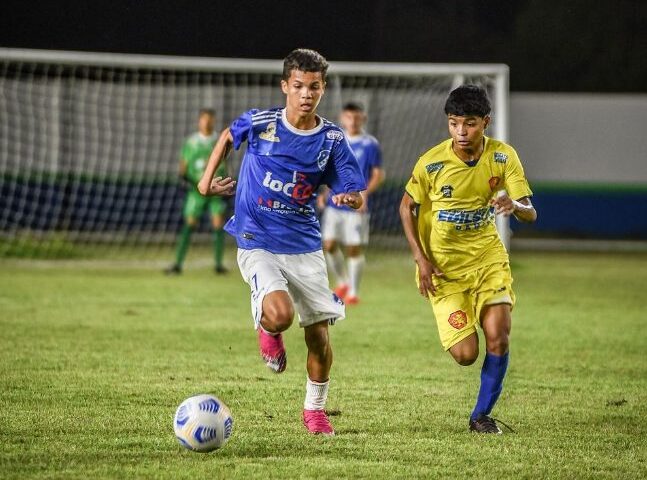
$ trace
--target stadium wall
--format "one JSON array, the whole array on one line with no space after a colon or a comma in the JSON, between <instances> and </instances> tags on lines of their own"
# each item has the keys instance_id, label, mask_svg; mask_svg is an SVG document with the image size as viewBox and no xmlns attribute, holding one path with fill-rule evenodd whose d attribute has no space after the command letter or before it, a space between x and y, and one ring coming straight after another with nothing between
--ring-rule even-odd
<instances>
[{"instance_id":1,"label":"stadium wall","mask_svg":"<svg viewBox=\"0 0 647 480\"><path fill-rule=\"evenodd\" d=\"M647 110L647 95L633 94L530 93L512 92L510 99L510 141L519 152L535 194L534 201L540 214L535 225L523 226L512 221L512 229L519 235L647 239L647 137L644 130L644 117Z\"/></svg>"}]
</instances>

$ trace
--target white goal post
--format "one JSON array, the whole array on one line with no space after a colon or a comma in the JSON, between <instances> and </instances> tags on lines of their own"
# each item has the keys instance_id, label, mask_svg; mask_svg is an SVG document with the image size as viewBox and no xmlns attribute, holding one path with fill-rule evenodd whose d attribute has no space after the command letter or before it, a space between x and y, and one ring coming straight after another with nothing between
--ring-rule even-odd
<instances>
[{"instance_id":1,"label":"white goal post","mask_svg":"<svg viewBox=\"0 0 647 480\"><path fill-rule=\"evenodd\" d=\"M223 128L240 113L252 107L263 108L280 105L284 101L278 85L283 64L278 60L259 60L100 53L0 48L0 240L0 255L17 245L27 232L36 235L45 248L51 248L50 236L63 234L73 244L100 240L113 244L168 244L181 222L183 190L176 177L179 148L184 137L194 130L198 108L209 107L216 109L217 128ZM486 88L493 102L492 136L505 142L508 137L509 87L507 66L502 64L429 64L344 62L330 61L327 92L320 107L322 115L335 121L343 103L353 100L363 103L368 114L367 130L381 141L388 184L376 196L372 220L376 236L393 245L401 235L395 201L420 154L448 135L442 107L449 90L462 83L478 83ZM508 219L497 217L497 226L507 248L509 241ZM236 153L229 165L234 175L241 155Z\"/></svg>"}]
</instances>

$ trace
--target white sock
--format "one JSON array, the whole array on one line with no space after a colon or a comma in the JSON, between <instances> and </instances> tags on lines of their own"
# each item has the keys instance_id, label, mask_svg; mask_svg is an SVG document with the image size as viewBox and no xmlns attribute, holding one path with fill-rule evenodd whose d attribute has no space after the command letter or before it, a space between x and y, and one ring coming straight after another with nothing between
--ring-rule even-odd
<instances>
[{"instance_id":1,"label":"white sock","mask_svg":"<svg viewBox=\"0 0 647 480\"><path fill-rule=\"evenodd\" d=\"M304 410L323 410L327 399L329 385L329 381L322 383L313 382L308 377L306 385L306 394L304 404Z\"/></svg>"},{"instance_id":2,"label":"white sock","mask_svg":"<svg viewBox=\"0 0 647 480\"><path fill-rule=\"evenodd\" d=\"M325 252L325 257L327 265L329 271L334 276L333 281L336 282L336 285L346 284L348 281L345 270L344 259L343 255L340 249L338 247L333 253Z\"/></svg>"},{"instance_id":3,"label":"white sock","mask_svg":"<svg viewBox=\"0 0 647 480\"><path fill-rule=\"evenodd\" d=\"M355 257L350 257L348 260L349 284L349 296L357 296L359 292L359 285L361 278L362 273L365 262L365 257L362 255Z\"/></svg>"}]
</instances>

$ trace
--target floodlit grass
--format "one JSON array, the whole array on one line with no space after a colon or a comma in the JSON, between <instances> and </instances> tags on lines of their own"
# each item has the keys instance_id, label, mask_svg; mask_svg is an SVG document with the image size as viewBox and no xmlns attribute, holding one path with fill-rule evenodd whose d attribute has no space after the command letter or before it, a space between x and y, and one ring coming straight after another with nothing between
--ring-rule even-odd
<instances>
[{"instance_id":1,"label":"floodlit grass","mask_svg":"<svg viewBox=\"0 0 647 480\"><path fill-rule=\"evenodd\" d=\"M647 255L514 254L513 266L518 303L514 312L510 370L495 415L513 426L517 433L498 436L468 434L466 422L478 389L480 362L469 368L458 367L440 347L431 310L414 289L412 262L403 252L370 254L360 306L348 310L348 318L331 329L335 355L329 401L337 436L333 438L310 437L300 423L305 379L305 349L300 329L292 328L286 335L289 369L280 377L266 370L260 361L250 320L248 290L236 270L226 277L215 277L204 261L178 278L164 277L156 266L75 262L2 260L0 266L0 478L421 478L643 478L647 476L647 360L646 317ZM221 451L199 455L180 448L173 435L172 419L176 406L188 395L213 392L230 406L235 422L233 438Z\"/></svg>"}]
</instances>

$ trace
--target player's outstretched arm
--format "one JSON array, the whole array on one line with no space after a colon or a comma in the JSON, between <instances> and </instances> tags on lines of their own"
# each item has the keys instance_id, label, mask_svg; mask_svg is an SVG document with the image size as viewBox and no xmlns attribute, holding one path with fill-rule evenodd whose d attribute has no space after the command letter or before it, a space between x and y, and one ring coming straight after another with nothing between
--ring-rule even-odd
<instances>
[{"instance_id":1,"label":"player's outstretched arm","mask_svg":"<svg viewBox=\"0 0 647 480\"><path fill-rule=\"evenodd\" d=\"M359 209L363 204L363 198L360 192L350 192L346 193L342 193L338 194L332 196L332 200L335 205L340 206L345 205L351 208L355 209Z\"/></svg>"},{"instance_id":2,"label":"player's outstretched arm","mask_svg":"<svg viewBox=\"0 0 647 480\"><path fill-rule=\"evenodd\" d=\"M236 182L229 177L224 178L218 177L214 179L213 177L219 166L229 153L233 144L233 138L228 127L221 134L210 156L203 175L198 184L198 189L201 194L207 196L226 196L233 195Z\"/></svg>"},{"instance_id":3,"label":"player's outstretched arm","mask_svg":"<svg viewBox=\"0 0 647 480\"><path fill-rule=\"evenodd\" d=\"M495 207L495 213L506 215L506 216L513 215L521 222L526 223L532 223L536 221L537 217L537 213L530 200L528 197L524 197L518 200L514 200L509 197L505 191L501 191L496 197L491 200L491 204Z\"/></svg>"},{"instance_id":4,"label":"player's outstretched arm","mask_svg":"<svg viewBox=\"0 0 647 480\"><path fill-rule=\"evenodd\" d=\"M383 169L379 167L374 167L371 169L371 173L367 187L366 193L370 195L378 189L385 179L385 174Z\"/></svg>"},{"instance_id":5,"label":"player's outstretched arm","mask_svg":"<svg viewBox=\"0 0 647 480\"><path fill-rule=\"evenodd\" d=\"M432 278L435 276L440 277L444 275L442 271L428 259L423 250L418 235L415 213L418 206L410 195L405 192L402 199L399 210L403 229L419 271L419 290L421 295L428 299L429 292L433 296L436 291Z\"/></svg>"}]
</instances>

